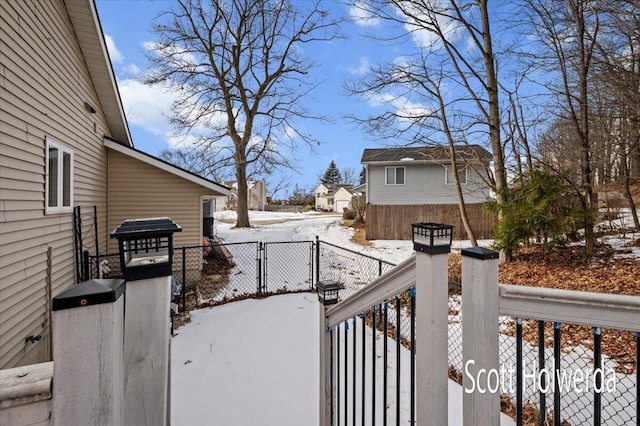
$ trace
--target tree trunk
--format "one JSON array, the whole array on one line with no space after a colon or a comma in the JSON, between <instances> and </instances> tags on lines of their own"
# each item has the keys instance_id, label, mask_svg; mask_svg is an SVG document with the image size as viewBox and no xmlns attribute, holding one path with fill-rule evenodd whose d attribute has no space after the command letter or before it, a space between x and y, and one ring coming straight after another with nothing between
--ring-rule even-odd
<instances>
[{"instance_id":1,"label":"tree trunk","mask_svg":"<svg viewBox=\"0 0 640 426\"><path fill-rule=\"evenodd\" d=\"M638 216L637 210L630 188L630 180L628 162L627 158L623 158L621 162L624 184L624 194L630 208L632 217L634 223L634 227L636 230L640 230L640 222Z\"/></svg>"},{"instance_id":2,"label":"tree trunk","mask_svg":"<svg viewBox=\"0 0 640 426\"><path fill-rule=\"evenodd\" d=\"M457 164L452 166L453 170L455 183L456 187L458 203L460 213L465 231L470 241L472 247L477 247L478 245L476 237L470 222L468 218L468 214L466 210L466 205L464 201L464 197L462 191L461 185L459 181ZM456 163L454 158L454 160L452 160L452 164Z\"/></svg>"},{"instance_id":3,"label":"tree trunk","mask_svg":"<svg viewBox=\"0 0 640 426\"><path fill-rule=\"evenodd\" d=\"M578 122L576 123L581 145L580 154L580 161L582 177L582 187L587 211L585 211L585 247L587 256L593 256L595 246L594 219L591 213L594 207L591 161L591 150L589 136L588 82L587 82L590 60L586 51L585 40L584 6L579 0L572 7L572 12L576 25L578 49L579 85L579 97L580 117Z\"/></svg>"},{"instance_id":4,"label":"tree trunk","mask_svg":"<svg viewBox=\"0 0 640 426\"><path fill-rule=\"evenodd\" d=\"M250 227L248 211L248 190L246 174L246 162L242 155L236 155L237 160L236 163L237 191L237 217L236 226L237 228Z\"/></svg>"},{"instance_id":5,"label":"tree trunk","mask_svg":"<svg viewBox=\"0 0 640 426\"><path fill-rule=\"evenodd\" d=\"M504 155L501 139L500 112L498 82L494 61L489 17L487 5L488 0L480 1L479 8L481 16L484 51L483 56L486 73L486 84L488 96L489 112L488 122L489 126L489 136L491 144L494 166L496 200L500 206L504 201L503 196L503 192L507 187L507 180ZM500 262L503 263L507 260L506 255L502 249L500 252ZM502 214L498 212L498 221L502 220Z\"/></svg>"}]
</instances>

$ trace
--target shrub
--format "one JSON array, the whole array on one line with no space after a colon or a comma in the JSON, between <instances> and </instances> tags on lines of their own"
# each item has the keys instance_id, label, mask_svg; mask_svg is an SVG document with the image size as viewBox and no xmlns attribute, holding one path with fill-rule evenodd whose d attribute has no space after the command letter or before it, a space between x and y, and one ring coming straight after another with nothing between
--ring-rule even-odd
<instances>
[{"instance_id":1,"label":"shrub","mask_svg":"<svg viewBox=\"0 0 640 426\"><path fill-rule=\"evenodd\" d=\"M345 210L343 213L343 219L348 220L354 220L356 217L356 213L352 210Z\"/></svg>"},{"instance_id":2,"label":"shrub","mask_svg":"<svg viewBox=\"0 0 640 426\"><path fill-rule=\"evenodd\" d=\"M562 240L558 238L568 234L584 221L585 213L580 207L573 193L573 189L563 175L548 173L538 169L533 169L514 183L513 187L506 189L503 194L503 204L492 203L489 209L496 213L502 212L502 220L494 230L497 249L504 250L508 259L519 244L534 238L546 244L551 240L555 240L549 247L559 244Z\"/></svg>"}]
</instances>

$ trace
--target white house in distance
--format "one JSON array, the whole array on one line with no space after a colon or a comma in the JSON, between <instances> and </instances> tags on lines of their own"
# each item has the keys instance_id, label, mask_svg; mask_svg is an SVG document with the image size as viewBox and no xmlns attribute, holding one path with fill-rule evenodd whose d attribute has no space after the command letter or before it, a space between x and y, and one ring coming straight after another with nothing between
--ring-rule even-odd
<instances>
[{"instance_id":1,"label":"white house in distance","mask_svg":"<svg viewBox=\"0 0 640 426\"><path fill-rule=\"evenodd\" d=\"M267 204L266 186L264 181L256 181L250 180L247 181L248 189L248 209L251 210L264 211ZM226 209L235 210L237 206L237 181L227 181L223 184L231 188L232 194L226 198Z\"/></svg>"},{"instance_id":2,"label":"white house in distance","mask_svg":"<svg viewBox=\"0 0 640 426\"><path fill-rule=\"evenodd\" d=\"M359 194L359 192L354 190L354 185L340 185L321 183L316 189L314 193L315 197L315 206L316 210L337 212L341 213L349 209L352 197Z\"/></svg>"}]
</instances>

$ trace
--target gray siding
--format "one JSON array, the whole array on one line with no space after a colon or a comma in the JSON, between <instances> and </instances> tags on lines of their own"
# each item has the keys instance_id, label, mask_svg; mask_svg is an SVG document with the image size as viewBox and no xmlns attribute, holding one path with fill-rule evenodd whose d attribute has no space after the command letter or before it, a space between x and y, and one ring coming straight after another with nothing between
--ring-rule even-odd
<instances>
[{"instance_id":1,"label":"gray siding","mask_svg":"<svg viewBox=\"0 0 640 426\"><path fill-rule=\"evenodd\" d=\"M0 4L0 138L0 339L0 369L48 359L47 286L47 248L52 247L51 285L54 296L75 283L74 249L72 229L72 213L45 214L45 139L49 137L74 150L74 204L90 209L94 205L98 206L101 250L106 249L106 152L102 142L102 134L110 134L70 20L62 0L36 1L2 0ZM42 335L43 339L38 344L24 344L28 335ZM97 114L90 114L82 107L86 100L97 109ZM88 242L94 252L93 241Z\"/></svg>"},{"instance_id":2,"label":"gray siding","mask_svg":"<svg viewBox=\"0 0 640 426\"><path fill-rule=\"evenodd\" d=\"M367 202L373 205L412 205L435 204L457 204L455 185L451 184L445 184L445 167L441 164L403 164L390 167L405 167L405 185L386 185L385 174L385 168L390 166L368 164L367 169L367 183L368 187ZM478 174L469 168L467 176L467 184L462 185L466 203L481 203L487 200L488 193L483 182Z\"/></svg>"}]
</instances>

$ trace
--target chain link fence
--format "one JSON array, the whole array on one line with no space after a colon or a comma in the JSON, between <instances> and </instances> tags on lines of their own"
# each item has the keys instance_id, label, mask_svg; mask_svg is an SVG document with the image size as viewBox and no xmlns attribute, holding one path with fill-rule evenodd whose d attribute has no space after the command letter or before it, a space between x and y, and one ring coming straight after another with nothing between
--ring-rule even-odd
<instances>
[{"instance_id":1,"label":"chain link fence","mask_svg":"<svg viewBox=\"0 0 640 426\"><path fill-rule=\"evenodd\" d=\"M393 267L392 263L316 239L315 241L216 243L199 246L178 247L174 249L173 266L173 276L182 292L175 300L181 304L181 311L192 309L197 306L213 305L251 297L257 297L288 292L314 290L314 280L332 280L342 285L341 298L348 297ZM83 266L85 279L122 277L119 254L93 255L85 252Z\"/></svg>"},{"instance_id":2,"label":"chain link fence","mask_svg":"<svg viewBox=\"0 0 640 426\"><path fill-rule=\"evenodd\" d=\"M501 368L500 387L502 412L514 418L520 413L523 425L547 425L556 424L564 426L588 424L637 424L638 419L637 406L638 383L637 358L637 333L633 331L609 330L569 324L561 324L499 316L499 363ZM459 284L449 283L449 329L448 354L450 379L462 384L463 363L462 342L462 289ZM601 381L597 384L594 372L597 365L602 365ZM522 382L520 403L518 407L518 379ZM518 343L518 323L522 328ZM524 372L524 376L519 376L518 371ZM602 392L593 391L601 388Z\"/></svg>"},{"instance_id":3,"label":"chain link fence","mask_svg":"<svg viewBox=\"0 0 640 426\"><path fill-rule=\"evenodd\" d=\"M241 299L295 291L311 291L318 280L331 280L341 285L340 298L347 298L395 266L391 263L316 239L315 241L225 243L177 248L174 254L173 274L181 289L178 299L184 312L199 306L215 305ZM600 354L605 371L603 378L605 382L613 377L608 368L615 373L616 388L595 397L592 384L589 392L561 389L558 404L553 386L542 394L539 390L540 382L523 381L521 407L523 424L553 424L554 416L559 416L559 425L575 425L593 422L595 398L600 398L601 424L636 424L638 420L637 405L638 384L637 335L636 331L598 330L602 337L596 337L592 328L568 324L559 324L559 333L549 321L542 326L535 320L522 320L522 338L519 344L517 336L518 319L501 316L499 321L500 335L500 366L514 369L519 355L526 372L544 369L552 372L558 361L560 371L581 370L585 375L594 369L595 345L601 345ZM450 281L449 286L449 331L448 342L449 378L461 384L463 371L461 285ZM410 350L413 327L410 290L389 300L387 309L388 337ZM122 277L118 254L91 256L85 251L82 271L88 279ZM502 411L515 418L518 403L514 377L512 383L505 384L506 391L501 393ZM376 328L382 332L382 305L366 314L369 327L376 315Z\"/></svg>"},{"instance_id":4,"label":"chain link fence","mask_svg":"<svg viewBox=\"0 0 640 426\"><path fill-rule=\"evenodd\" d=\"M506 317L500 317L500 364L513 371L506 371L510 383L505 384L506 394L503 399L512 401L510 412L515 417L516 411L522 412L522 423L535 425L548 424L560 424L564 426L587 424L637 424L638 419L637 406L638 383L637 358L637 332L596 328L572 324L564 324ZM517 410L517 379L521 380L522 406ZM521 377L517 375L519 369L524 373ZM521 366L518 370L518 360Z\"/></svg>"},{"instance_id":5,"label":"chain link fence","mask_svg":"<svg viewBox=\"0 0 640 426\"><path fill-rule=\"evenodd\" d=\"M340 284L342 289L340 292L340 298L344 299L352 295L387 271L393 268L395 264L363 254L329 243L317 240L317 260L316 258L318 281L330 280Z\"/></svg>"}]
</instances>

